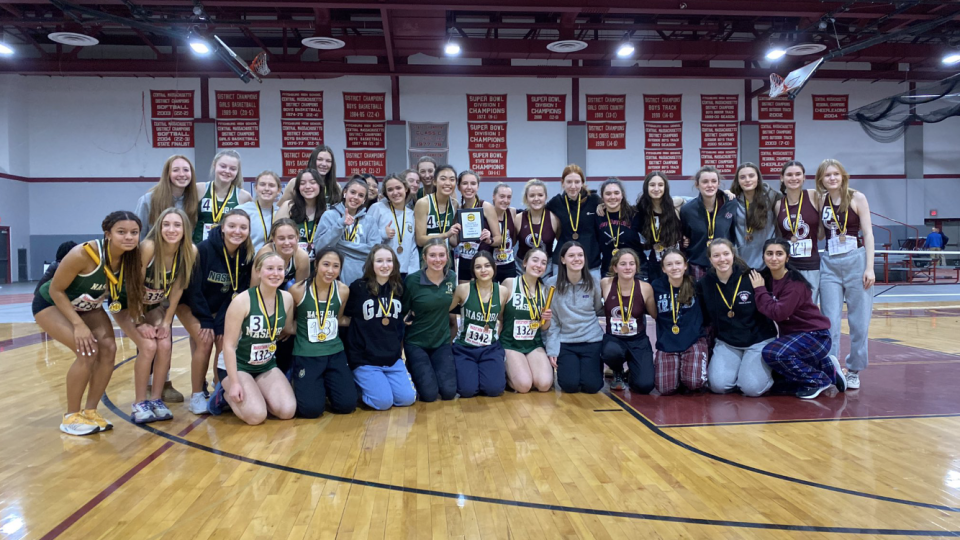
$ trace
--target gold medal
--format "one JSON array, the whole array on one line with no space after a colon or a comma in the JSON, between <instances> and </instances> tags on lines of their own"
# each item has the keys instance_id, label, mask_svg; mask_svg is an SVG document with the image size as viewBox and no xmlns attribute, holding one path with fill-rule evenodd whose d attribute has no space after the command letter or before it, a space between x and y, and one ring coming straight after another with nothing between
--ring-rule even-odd
<instances>
[{"instance_id":1,"label":"gold medal","mask_svg":"<svg viewBox=\"0 0 960 540\"><path fill-rule=\"evenodd\" d=\"M529 325L532 330L536 330L539 329L540 325L541 324L537 321L531 321L530 325Z\"/></svg>"},{"instance_id":2,"label":"gold medal","mask_svg":"<svg viewBox=\"0 0 960 540\"><path fill-rule=\"evenodd\" d=\"M484 331L489 331L489 324L485 324L484 327Z\"/></svg>"},{"instance_id":3,"label":"gold medal","mask_svg":"<svg viewBox=\"0 0 960 540\"><path fill-rule=\"evenodd\" d=\"M114 301L109 304L108 308L111 313L117 313L121 311L122 307L119 301Z\"/></svg>"},{"instance_id":4,"label":"gold medal","mask_svg":"<svg viewBox=\"0 0 960 540\"><path fill-rule=\"evenodd\" d=\"M675 325L673 325L671 330L674 335L679 334L680 330L679 326Z\"/></svg>"},{"instance_id":5,"label":"gold medal","mask_svg":"<svg viewBox=\"0 0 960 540\"><path fill-rule=\"evenodd\" d=\"M384 317L381 322L383 326L388 326L389 324L389 319L385 317Z\"/></svg>"},{"instance_id":6,"label":"gold medal","mask_svg":"<svg viewBox=\"0 0 960 540\"><path fill-rule=\"evenodd\" d=\"M402 254L403 252L403 246L398 246L397 251L398 254Z\"/></svg>"},{"instance_id":7,"label":"gold medal","mask_svg":"<svg viewBox=\"0 0 960 540\"><path fill-rule=\"evenodd\" d=\"M845 234L840 234L839 237L839 242L842 243L846 243L847 235Z\"/></svg>"},{"instance_id":8,"label":"gold medal","mask_svg":"<svg viewBox=\"0 0 960 540\"><path fill-rule=\"evenodd\" d=\"M799 241L798 240L797 236L793 235L795 236L791 236L790 241L795 243L795 242Z\"/></svg>"},{"instance_id":9,"label":"gold medal","mask_svg":"<svg viewBox=\"0 0 960 540\"><path fill-rule=\"evenodd\" d=\"M572 236L573 240L578 240L579 236L579 234L574 232Z\"/></svg>"},{"instance_id":10,"label":"gold medal","mask_svg":"<svg viewBox=\"0 0 960 540\"><path fill-rule=\"evenodd\" d=\"M730 318L734 318L735 316L735 314L733 310L731 310L727 312L727 317Z\"/></svg>"},{"instance_id":11,"label":"gold medal","mask_svg":"<svg viewBox=\"0 0 960 540\"><path fill-rule=\"evenodd\" d=\"M235 299L237 297L238 293L235 291L234 291L231 296L231 299Z\"/></svg>"},{"instance_id":12,"label":"gold medal","mask_svg":"<svg viewBox=\"0 0 960 540\"><path fill-rule=\"evenodd\" d=\"M277 348L276 344L271 343L268 347L268 352L272 353L276 352Z\"/></svg>"},{"instance_id":13,"label":"gold medal","mask_svg":"<svg viewBox=\"0 0 960 540\"><path fill-rule=\"evenodd\" d=\"M321 333L317 335L318 341L324 341L327 339L327 335L325 334Z\"/></svg>"},{"instance_id":14,"label":"gold medal","mask_svg":"<svg viewBox=\"0 0 960 540\"><path fill-rule=\"evenodd\" d=\"M660 245L661 244L656 244L654 248L656 252L660 253L664 251L664 246Z\"/></svg>"},{"instance_id":15,"label":"gold medal","mask_svg":"<svg viewBox=\"0 0 960 540\"><path fill-rule=\"evenodd\" d=\"M753 240L753 235L752 233L748 233L745 238L747 242L752 242Z\"/></svg>"},{"instance_id":16,"label":"gold medal","mask_svg":"<svg viewBox=\"0 0 960 540\"><path fill-rule=\"evenodd\" d=\"M613 249L612 252L612 256L616 256L619 250L617 249Z\"/></svg>"}]
</instances>

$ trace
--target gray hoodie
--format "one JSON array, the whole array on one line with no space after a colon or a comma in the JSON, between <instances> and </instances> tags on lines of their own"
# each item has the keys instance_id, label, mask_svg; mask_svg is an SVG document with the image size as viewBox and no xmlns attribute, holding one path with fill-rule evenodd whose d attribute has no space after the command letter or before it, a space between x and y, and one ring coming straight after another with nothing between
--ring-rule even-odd
<instances>
[{"instance_id":1,"label":"gray hoodie","mask_svg":"<svg viewBox=\"0 0 960 540\"><path fill-rule=\"evenodd\" d=\"M594 282L594 289L592 294L579 285L571 287L563 294L556 290L551 306L552 320L544 336L544 342L547 356L558 356L561 343L593 343L602 341L604 332L598 322L598 316L603 314L603 301L599 283ZM556 286L557 277L553 276L545 280L545 286ZM583 279L594 279L586 270L583 274Z\"/></svg>"},{"instance_id":2,"label":"gray hoodie","mask_svg":"<svg viewBox=\"0 0 960 540\"><path fill-rule=\"evenodd\" d=\"M362 277L364 264L368 254L376 244L380 243L382 237L377 223L373 220L366 220L366 209L361 208L355 216L356 236L353 240L346 240L346 232L354 233L354 226L350 226L346 231L344 225L345 207L343 203L339 203L323 213L318 228L319 239L314 243L317 250L327 247L335 248L344 258L340 276L340 280L348 285Z\"/></svg>"}]
</instances>

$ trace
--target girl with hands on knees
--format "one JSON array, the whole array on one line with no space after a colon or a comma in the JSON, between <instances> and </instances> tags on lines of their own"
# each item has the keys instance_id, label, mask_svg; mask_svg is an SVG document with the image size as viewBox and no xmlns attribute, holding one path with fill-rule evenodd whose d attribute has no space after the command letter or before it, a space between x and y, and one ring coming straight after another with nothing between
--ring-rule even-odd
<instances>
[{"instance_id":1,"label":"girl with hands on knees","mask_svg":"<svg viewBox=\"0 0 960 540\"><path fill-rule=\"evenodd\" d=\"M654 375L653 352L646 330L647 299L653 298L653 290L649 284L640 280L638 272L641 267L640 256L630 248L623 248L613 255L611 268L612 276L601 279L601 292L604 299L604 312L606 320L606 332L603 337L602 360L613 372L615 378L610 390L623 390L628 378L631 391L642 394L648 394L654 389ZM624 363L629 366L629 375L624 375Z\"/></svg>"},{"instance_id":2,"label":"girl with hands on knees","mask_svg":"<svg viewBox=\"0 0 960 540\"><path fill-rule=\"evenodd\" d=\"M506 376L511 388L518 393L526 393L534 389L543 392L550 390L553 385L553 366L545 351L542 336L552 321L552 310L546 308L548 290L542 279L550 262L545 249L535 247L528 250L523 261L523 273L516 278L509 278L502 285L510 295L503 307L503 323L500 341L505 351Z\"/></svg>"}]
</instances>

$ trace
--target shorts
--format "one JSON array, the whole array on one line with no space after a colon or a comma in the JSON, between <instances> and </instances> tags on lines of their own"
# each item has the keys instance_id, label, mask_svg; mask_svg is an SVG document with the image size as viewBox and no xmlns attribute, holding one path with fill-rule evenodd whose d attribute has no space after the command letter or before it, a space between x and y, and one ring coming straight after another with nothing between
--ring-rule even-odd
<instances>
[{"instance_id":1,"label":"shorts","mask_svg":"<svg viewBox=\"0 0 960 540\"><path fill-rule=\"evenodd\" d=\"M55 304L49 302L39 294L35 294L34 298L32 302L32 312L34 316L48 307L55 306Z\"/></svg>"}]
</instances>

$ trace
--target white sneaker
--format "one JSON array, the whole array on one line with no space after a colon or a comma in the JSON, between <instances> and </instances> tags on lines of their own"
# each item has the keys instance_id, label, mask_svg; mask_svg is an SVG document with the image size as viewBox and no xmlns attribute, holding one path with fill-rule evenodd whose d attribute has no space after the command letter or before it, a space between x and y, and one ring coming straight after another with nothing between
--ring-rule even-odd
<instances>
[{"instance_id":1,"label":"white sneaker","mask_svg":"<svg viewBox=\"0 0 960 540\"><path fill-rule=\"evenodd\" d=\"M171 420L173 417L172 412L166 406L162 400L158 399L147 402L150 408L158 421L162 421Z\"/></svg>"},{"instance_id":2,"label":"white sneaker","mask_svg":"<svg viewBox=\"0 0 960 540\"><path fill-rule=\"evenodd\" d=\"M132 412L131 416L134 423L141 424L153 422L157 420L157 418L150 406L149 401L143 401L132 404Z\"/></svg>"},{"instance_id":3,"label":"white sneaker","mask_svg":"<svg viewBox=\"0 0 960 540\"><path fill-rule=\"evenodd\" d=\"M848 389L854 390L860 388L860 381L858 372L848 371L846 374L846 384Z\"/></svg>"},{"instance_id":4,"label":"white sneaker","mask_svg":"<svg viewBox=\"0 0 960 540\"><path fill-rule=\"evenodd\" d=\"M100 431L98 424L87 418L79 412L64 415L59 429L63 432L72 435L81 436L94 434Z\"/></svg>"},{"instance_id":5,"label":"white sneaker","mask_svg":"<svg viewBox=\"0 0 960 540\"><path fill-rule=\"evenodd\" d=\"M190 412L197 415L209 414L207 408L207 401L202 392L192 393L189 408Z\"/></svg>"}]
</instances>

